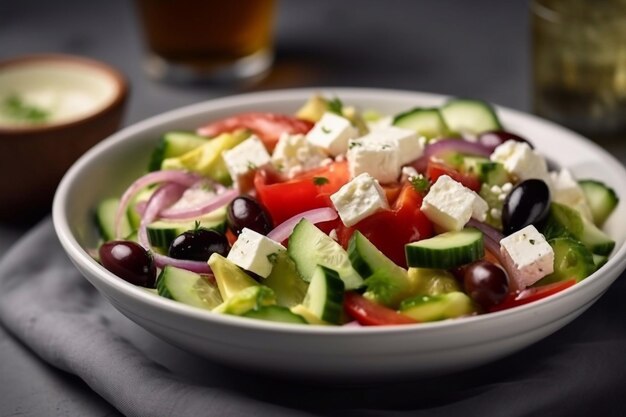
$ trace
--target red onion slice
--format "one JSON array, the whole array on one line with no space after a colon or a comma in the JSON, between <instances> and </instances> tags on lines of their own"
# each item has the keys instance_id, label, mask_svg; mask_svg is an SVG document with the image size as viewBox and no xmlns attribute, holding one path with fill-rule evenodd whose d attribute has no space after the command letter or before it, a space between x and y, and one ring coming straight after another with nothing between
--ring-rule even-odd
<instances>
[{"instance_id":1,"label":"red onion slice","mask_svg":"<svg viewBox=\"0 0 626 417\"><path fill-rule=\"evenodd\" d=\"M282 242L290 236L297 223L304 218L315 224L336 219L338 216L337 212L333 209L326 207L315 209L300 213L292 217L285 221L268 233L267 237L277 242Z\"/></svg>"},{"instance_id":2,"label":"red onion slice","mask_svg":"<svg viewBox=\"0 0 626 417\"><path fill-rule=\"evenodd\" d=\"M498 230L491 226L471 218L467 225L480 229L484 236L484 245L486 249L494 255L510 277L512 276L512 271L510 271L508 265L505 261L500 249L500 242L505 236Z\"/></svg>"},{"instance_id":3,"label":"red onion slice","mask_svg":"<svg viewBox=\"0 0 626 417\"><path fill-rule=\"evenodd\" d=\"M201 176L187 172L170 170L152 172L138 179L125 191L120 200L119 206L116 213L115 220L115 233L117 238L122 238L121 218L126 214L127 207L129 203L136 195L141 190L150 185L163 182L169 182L188 187L203 179Z\"/></svg>"},{"instance_id":4,"label":"red onion slice","mask_svg":"<svg viewBox=\"0 0 626 417\"><path fill-rule=\"evenodd\" d=\"M453 151L465 154L479 155L489 157L492 152L490 148L482 144L461 139L456 139L451 138L447 139L442 139L427 145L422 156L415 160L411 164L417 171L424 174L426 171L428 163L433 156L436 156L449 151Z\"/></svg>"},{"instance_id":5,"label":"red onion slice","mask_svg":"<svg viewBox=\"0 0 626 417\"><path fill-rule=\"evenodd\" d=\"M493 227L485 223L479 221L475 219L470 219L467 225L478 229L486 235L490 237L490 238L498 243L505 237L500 231Z\"/></svg>"},{"instance_id":6,"label":"red onion slice","mask_svg":"<svg viewBox=\"0 0 626 417\"><path fill-rule=\"evenodd\" d=\"M423 156L429 158L447 151L454 151L465 154L479 155L489 157L492 153L490 149L482 144L461 139L449 139L441 139L426 146Z\"/></svg>"},{"instance_id":7,"label":"red onion slice","mask_svg":"<svg viewBox=\"0 0 626 417\"><path fill-rule=\"evenodd\" d=\"M157 267L162 268L167 265L176 267L198 273L206 274L211 272L210 268L206 262L175 259L152 251L150 245L147 234L147 225L156 219L161 211L177 201L182 195L186 187L179 184L170 183L162 186L152 195L148 201L140 226L138 235L140 244L145 248L152 253L153 258Z\"/></svg>"},{"instance_id":8,"label":"red onion slice","mask_svg":"<svg viewBox=\"0 0 626 417\"><path fill-rule=\"evenodd\" d=\"M187 219L202 216L223 206L231 202L234 198L238 196L239 192L235 190L229 190L215 196L215 198L205 202L198 206L190 208L179 209L167 208L160 213L160 217L166 219Z\"/></svg>"}]
</instances>

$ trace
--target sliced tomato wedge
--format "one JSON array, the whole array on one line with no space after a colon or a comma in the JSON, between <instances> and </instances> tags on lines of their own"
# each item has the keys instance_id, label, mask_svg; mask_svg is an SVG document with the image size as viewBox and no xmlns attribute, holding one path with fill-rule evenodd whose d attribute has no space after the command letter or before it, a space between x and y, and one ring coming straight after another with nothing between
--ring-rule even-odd
<instances>
[{"instance_id":1,"label":"sliced tomato wedge","mask_svg":"<svg viewBox=\"0 0 626 417\"><path fill-rule=\"evenodd\" d=\"M412 324L419 323L415 319L378 304L370 300L355 292L346 292L344 296L344 309L347 314L362 325L372 326L375 325L391 325Z\"/></svg>"},{"instance_id":2,"label":"sliced tomato wedge","mask_svg":"<svg viewBox=\"0 0 626 417\"><path fill-rule=\"evenodd\" d=\"M331 206L330 195L334 193L342 186L349 181L350 176L346 161L333 163L325 167L310 171L290 180L285 180L272 171L262 169L256 172L254 183L257 194L261 202L269 212L272 218L274 225L278 225L284 221L295 215L311 209Z\"/></svg>"},{"instance_id":3,"label":"sliced tomato wedge","mask_svg":"<svg viewBox=\"0 0 626 417\"><path fill-rule=\"evenodd\" d=\"M306 133L313 127L313 123L309 121L282 114L255 112L249 112L230 117L213 122L196 130L198 134L204 136L215 136L227 132L231 132L238 129L248 129L255 133L263 142L267 148L272 151L282 133L297 134L302 134Z\"/></svg>"},{"instance_id":4,"label":"sliced tomato wedge","mask_svg":"<svg viewBox=\"0 0 626 417\"><path fill-rule=\"evenodd\" d=\"M548 284L543 286L527 288L519 292L509 294L504 300L503 302L495 306L490 309L491 312L503 310L526 304L548 297L566 289L576 284L576 280L574 279Z\"/></svg>"},{"instance_id":5,"label":"sliced tomato wedge","mask_svg":"<svg viewBox=\"0 0 626 417\"><path fill-rule=\"evenodd\" d=\"M434 233L432 224L421 211L422 197L410 184L405 184L401 190L391 209L378 212L349 228L339 222L337 229L338 238L343 247L347 247L350 238L356 229L358 230L392 261L401 266L406 267L406 260L404 247L407 243L431 237Z\"/></svg>"},{"instance_id":6,"label":"sliced tomato wedge","mask_svg":"<svg viewBox=\"0 0 626 417\"><path fill-rule=\"evenodd\" d=\"M441 175L447 175L464 186L476 192L479 192L481 187L481 183L479 179L472 175L462 173L452 167L441 162L430 159L428 162L426 172L426 176L434 183Z\"/></svg>"}]
</instances>

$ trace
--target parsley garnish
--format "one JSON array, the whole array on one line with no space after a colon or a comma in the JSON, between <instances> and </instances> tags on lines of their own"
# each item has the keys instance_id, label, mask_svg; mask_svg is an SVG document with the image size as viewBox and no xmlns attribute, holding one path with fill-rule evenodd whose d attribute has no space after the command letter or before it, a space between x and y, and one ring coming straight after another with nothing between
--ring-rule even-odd
<instances>
[{"instance_id":1,"label":"parsley garnish","mask_svg":"<svg viewBox=\"0 0 626 417\"><path fill-rule=\"evenodd\" d=\"M313 183L317 186L321 186L329 183L329 179L325 177L313 177Z\"/></svg>"},{"instance_id":2,"label":"parsley garnish","mask_svg":"<svg viewBox=\"0 0 626 417\"><path fill-rule=\"evenodd\" d=\"M534 239L530 239L529 241L531 245L534 245L535 244L535 240Z\"/></svg>"},{"instance_id":3,"label":"parsley garnish","mask_svg":"<svg viewBox=\"0 0 626 417\"><path fill-rule=\"evenodd\" d=\"M253 162L249 161L247 163L247 167L249 170L253 170L257 169L256 163L255 165Z\"/></svg>"},{"instance_id":4,"label":"parsley garnish","mask_svg":"<svg viewBox=\"0 0 626 417\"><path fill-rule=\"evenodd\" d=\"M340 116L343 116L343 104L339 98L337 97L336 97L331 100L328 101L327 106L328 111L336 114Z\"/></svg>"},{"instance_id":5,"label":"parsley garnish","mask_svg":"<svg viewBox=\"0 0 626 417\"><path fill-rule=\"evenodd\" d=\"M331 129L328 128L324 126L322 126L321 129L323 133L328 134L331 132Z\"/></svg>"},{"instance_id":6,"label":"parsley garnish","mask_svg":"<svg viewBox=\"0 0 626 417\"><path fill-rule=\"evenodd\" d=\"M19 121L26 121L36 123L46 122L50 115L49 112L38 107L25 103L17 94L12 94L5 98L0 108L4 114L12 119Z\"/></svg>"},{"instance_id":7,"label":"parsley garnish","mask_svg":"<svg viewBox=\"0 0 626 417\"><path fill-rule=\"evenodd\" d=\"M424 194L429 190L430 184L428 180L424 175L420 174L416 175L418 176L413 176L409 177L409 181L417 192L423 195Z\"/></svg>"},{"instance_id":8,"label":"parsley garnish","mask_svg":"<svg viewBox=\"0 0 626 417\"><path fill-rule=\"evenodd\" d=\"M362 146L362 143L361 143L357 141L350 141L349 144L348 148L351 149L358 146Z\"/></svg>"},{"instance_id":9,"label":"parsley garnish","mask_svg":"<svg viewBox=\"0 0 626 417\"><path fill-rule=\"evenodd\" d=\"M201 223L200 221L196 220L194 223L194 227L193 231L198 231L200 227Z\"/></svg>"}]
</instances>

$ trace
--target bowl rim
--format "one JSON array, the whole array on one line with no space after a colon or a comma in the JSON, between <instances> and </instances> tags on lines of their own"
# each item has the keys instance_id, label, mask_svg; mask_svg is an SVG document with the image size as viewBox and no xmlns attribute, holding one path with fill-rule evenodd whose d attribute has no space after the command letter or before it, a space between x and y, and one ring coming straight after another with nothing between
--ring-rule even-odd
<instances>
[{"instance_id":1,"label":"bowl rim","mask_svg":"<svg viewBox=\"0 0 626 417\"><path fill-rule=\"evenodd\" d=\"M465 317L461 319L393 326L325 326L319 325L297 326L290 324L249 319L235 316L216 314L155 295L122 280L96 262L78 242L71 232L65 210L74 178L104 151L155 125L175 121L180 118L201 113L211 113L223 106L227 107L254 102L260 106L279 100L302 99L323 91L331 91L337 94L368 97L396 95L419 100L444 100L451 97L446 95L394 89L324 86L308 88L282 89L233 95L209 100L174 109L148 118L125 128L96 145L75 162L61 181L54 198L52 213L55 231L59 240L73 262L89 272L101 282L137 302L187 318L224 326L235 326L242 330L315 335L331 337L348 337L392 334L417 331L424 333L445 331L492 323L504 323L516 316L524 316L530 310L539 311L550 307L553 302L564 303L568 299L572 299L588 288L602 286L602 281L610 280L605 289L609 286L626 267L626 241L614 251L607 263L600 269L581 282L549 297L509 309L486 314ZM508 113L512 116L525 118L563 132L571 139L592 149L607 163L626 178L626 168L605 150L582 136L564 127L531 114L495 104L498 112Z\"/></svg>"},{"instance_id":2,"label":"bowl rim","mask_svg":"<svg viewBox=\"0 0 626 417\"><path fill-rule=\"evenodd\" d=\"M40 53L23 55L0 61L0 71L10 67L16 67L38 63L52 62L69 64L86 68L93 72L97 72L113 81L115 92L113 98L106 102L104 106L99 108L94 112L89 113L85 116L71 119L65 122L30 126L11 126L13 127L0 126L0 140L5 136L27 136L44 132L58 131L87 123L102 116L104 114L121 105L128 95L129 89L129 84L125 75L120 71L107 63L83 56L55 53Z\"/></svg>"}]
</instances>

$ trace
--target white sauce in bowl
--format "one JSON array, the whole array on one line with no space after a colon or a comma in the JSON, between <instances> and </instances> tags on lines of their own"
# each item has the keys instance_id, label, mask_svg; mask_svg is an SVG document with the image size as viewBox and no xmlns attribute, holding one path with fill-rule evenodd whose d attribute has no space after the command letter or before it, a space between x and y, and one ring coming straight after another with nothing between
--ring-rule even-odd
<instances>
[{"instance_id":1,"label":"white sauce in bowl","mask_svg":"<svg viewBox=\"0 0 626 417\"><path fill-rule=\"evenodd\" d=\"M118 93L118 88L115 78L103 70L76 62L48 61L35 60L0 68L0 127L27 127L65 123L84 118L97 112L112 102Z\"/></svg>"}]
</instances>

